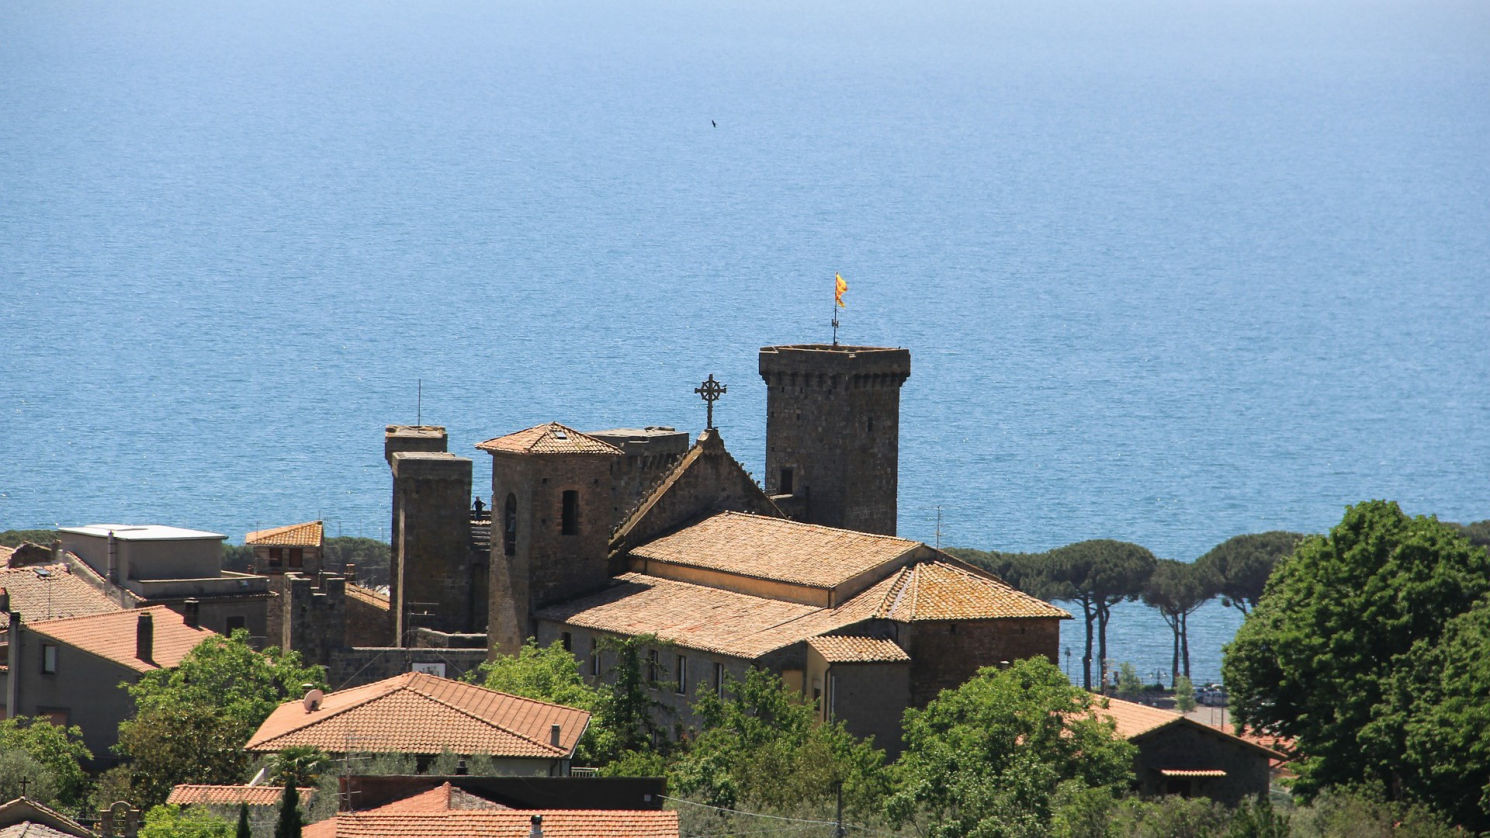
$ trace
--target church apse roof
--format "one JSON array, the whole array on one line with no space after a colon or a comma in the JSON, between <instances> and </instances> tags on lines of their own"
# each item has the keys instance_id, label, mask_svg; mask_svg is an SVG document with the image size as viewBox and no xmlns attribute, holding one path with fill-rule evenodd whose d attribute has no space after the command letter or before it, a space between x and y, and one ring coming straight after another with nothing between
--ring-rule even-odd
<instances>
[{"instance_id":1,"label":"church apse roof","mask_svg":"<svg viewBox=\"0 0 1490 838\"><path fill-rule=\"evenodd\" d=\"M910 540L750 514L723 512L668 535L630 549L629 556L643 561L644 567L635 568L660 575L670 575L656 564L681 566L818 588L832 589L874 569L901 560L923 545Z\"/></svg>"},{"instance_id":2,"label":"church apse roof","mask_svg":"<svg viewBox=\"0 0 1490 838\"><path fill-rule=\"evenodd\" d=\"M494 453L537 454L585 454L618 455L622 453L620 449L610 444L555 422L550 422L476 444L476 448Z\"/></svg>"}]
</instances>

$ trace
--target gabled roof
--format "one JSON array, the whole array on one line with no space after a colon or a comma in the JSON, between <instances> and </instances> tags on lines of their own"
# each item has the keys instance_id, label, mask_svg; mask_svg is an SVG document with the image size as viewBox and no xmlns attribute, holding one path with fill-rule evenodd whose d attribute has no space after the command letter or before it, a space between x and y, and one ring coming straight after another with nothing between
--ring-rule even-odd
<instances>
[{"instance_id":1,"label":"gabled roof","mask_svg":"<svg viewBox=\"0 0 1490 838\"><path fill-rule=\"evenodd\" d=\"M94 834L72 819L36 801L21 797L0 805L0 838L94 838Z\"/></svg>"},{"instance_id":2,"label":"gabled roof","mask_svg":"<svg viewBox=\"0 0 1490 838\"><path fill-rule=\"evenodd\" d=\"M447 749L458 754L487 754L497 757L561 759L571 756L591 717L582 710L516 696L422 673L408 673L378 682L326 695L318 710L307 712L300 700L281 705L265 721L244 748L250 751L277 751L289 746L310 745L335 754L350 752L436 754ZM551 725L560 725L559 745L551 744Z\"/></svg>"},{"instance_id":3,"label":"gabled roof","mask_svg":"<svg viewBox=\"0 0 1490 838\"><path fill-rule=\"evenodd\" d=\"M911 660L910 656L895 642L886 638L829 635L810 638L807 642L808 646L817 651L828 663L866 663L907 662Z\"/></svg>"},{"instance_id":4,"label":"gabled roof","mask_svg":"<svg viewBox=\"0 0 1490 838\"><path fill-rule=\"evenodd\" d=\"M770 517L725 511L664 537L630 548L629 557L645 559L649 573L654 562L714 570L742 576L787 582L810 587L829 589L903 557L920 547L920 542Z\"/></svg>"},{"instance_id":5,"label":"gabled roof","mask_svg":"<svg viewBox=\"0 0 1490 838\"><path fill-rule=\"evenodd\" d=\"M242 785L177 784L173 788L165 803L180 805L233 806L244 804L252 806L279 806L284 790L283 786L273 785L250 786ZM302 804L308 803L318 790L312 787L296 787Z\"/></svg>"},{"instance_id":6,"label":"gabled roof","mask_svg":"<svg viewBox=\"0 0 1490 838\"><path fill-rule=\"evenodd\" d=\"M619 448L555 422L551 422L476 444L476 448L490 452L525 454L585 454L618 455L622 453Z\"/></svg>"},{"instance_id":7,"label":"gabled roof","mask_svg":"<svg viewBox=\"0 0 1490 838\"><path fill-rule=\"evenodd\" d=\"M645 492L639 503L627 514L611 536L609 548L614 555L713 514L726 511L746 512L776 518L785 517L739 462L727 452L717 428L702 432L693 447Z\"/></svg>"},{"instance_id":8,"label":"gabled roof","mask_svg":"<svg viewBox=\"0 0 1490 838\"><path fill-rule=\"evenodd\" d=\"M903 622L1014 618L1049 618L1068 619L1072 616L1066 611L1014 588L991 574L965 567L946 556L946 559L919 563L900 569L886 598L876 611L876 616Z\"/></svg>"},{"instance_id":9,"label":"gabled roof","mask_svg":"<svg viewBox=\"0 0 1490 838\"><path fill-rule=\"evenodd\" d=\"M175 667L197 644L216 633L208 629L187 627L182 616L165 606L151 607L39 622L25 622L28 630L139 672ZM147 662L136 657L137 627L141 613L150 613L152 620L152 659Z\"/></svg>"},{"instance_id":10,"label":"gabled roof","mask_svg":"<svg viewBox=\"0 0 1490 838\"><path fill-rule=\"evenodd\" d=\"M453 810L433 813L345 813L303 828L304 838L528 838L533 817L541 816L543 838L679 838L678 812L649 810Z\"/></svg>"},{"instance_id":11,"label":"gabled roof","mask_svg":"<svg viewBox=\"0 0 1490 838\"><path fill-rule=\"evenodd\" d=\"M245 546L281 546L322 547L324 542L324 527L321 521L309 522L250 532L245 537Z\"/></svg>"},{"instance_id":12,"label":"gabled roof","mask_svg":"<svg viewBox=\"0 0 1490 838\"><path fill-rule=\"evenodd\" d=\"M367 810L367 814L404 814L472 810L504 810L512 807L491 801L456 787L447 781L441 785L423 792Z\"/></svg>"},{"instance_id":13,"label":"gabled roof","mask_svg":"<svg viewBox=\"0 0 1490 838\"><path fill-rule=\"evenodd\" d=\"M1235 736L1224 730L1192 720L1181 714L1112 697L1098 698L1095 702L1107 701L1106 708L1094 703L1094 712L1115 722L1117 735L1129 740L1134 740L1149 736L1171 726L1186 726L1205 731L1266 755L1271 759L1285 760L1287 756L1259 743Z\"/></svg>"},{"instance_id":14,"label":"gabled roof","mask_svg":"<svg viewBox=\"0 0 1490 838\"><path fill-rule=\"evenodd\" d=\"M26 623L120 611L123 607L73 573L69 565L64 563L0 569L0 587L8 592L10 599L10 610L20 613ZM9 617L7 613L0 611L0 627L8 626Z\"/></svg>"}]
</instances>

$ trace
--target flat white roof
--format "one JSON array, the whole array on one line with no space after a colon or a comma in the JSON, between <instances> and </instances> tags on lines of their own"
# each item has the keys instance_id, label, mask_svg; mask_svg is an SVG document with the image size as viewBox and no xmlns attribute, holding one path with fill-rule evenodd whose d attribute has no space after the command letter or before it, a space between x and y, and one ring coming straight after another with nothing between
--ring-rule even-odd
<instances>
[{"instance_id":1,"label":"flat white roof","mask_svg":"<svg viewBox=\"0 0 1490 838\"><path fill-rule=\"evenodd\" d=\"M61 527L58 531L105 538L112 532L117 539L131 541L202 540L226 540L226 535L209 532L162 525L100 524L92 524L78 527Z\"/></svg>"}]
</instances>

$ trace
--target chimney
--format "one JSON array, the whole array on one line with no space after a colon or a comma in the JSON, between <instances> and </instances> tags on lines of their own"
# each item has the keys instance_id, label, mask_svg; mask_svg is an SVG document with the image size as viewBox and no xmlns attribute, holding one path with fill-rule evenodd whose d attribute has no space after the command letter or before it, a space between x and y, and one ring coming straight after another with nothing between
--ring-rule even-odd
<instances>
[{"instance_id":1,"label":"chimney","mask_svg":"<svg viewBox=\"0 0 1490 838\"><path fill-rule=\"evenodd\" d=\"M542 838L543 834L542 824L544 816L537 814L530 816L530 829L529 838Z\"/></svg>"},{"instance_id":2,"label":"chimney","mask_svg":"<svg viewBox=\"0 0 1490 838\"><path fill-rule=\"evenodd\" d=\"M54 538L51 543L52 561L54 563L61 563L63 553L61 540Z\"/></svg>"},{"instance_id":3,"label":"chimney","mask_svg":"<svg viewBox=\"0 0 1490 838\"><path fill-rule=\"evenodd\" d=\"M552 724L550 728L550 744L555 747L559 747L561 736L561 724Z\"/></svg>"},{"instance_id":4,"label":"chimney","mask_svg":"<svg viewBox=\"0 0 1490 838\"><path fill-rule=\"evenodd\" d=\"M344 570L344 578L348 584L355 584L357 580L357 567L355 563L346 563Z\"/></svg>"},{"instance_id":5,"label":"chimney","mask_svg":"<svg viewBox=\"0 0 1490 838\"><path fill-rule=\"evenodd\" d=\"M153 662L153 615L147 611L143 611L138 615L137 628L137 645L136 656L140 661Z\"/></svg>"},{"instance_id":6,"label":"chimney","mask_svg":"<svg viewBox=\"0 0 1490 838\"><path fill-rule=\"evenodd\" d=\"M194 597L184 600L183 618L186 626L192 628L200 628L200 601Z\"/></svg>"}]
</instances>

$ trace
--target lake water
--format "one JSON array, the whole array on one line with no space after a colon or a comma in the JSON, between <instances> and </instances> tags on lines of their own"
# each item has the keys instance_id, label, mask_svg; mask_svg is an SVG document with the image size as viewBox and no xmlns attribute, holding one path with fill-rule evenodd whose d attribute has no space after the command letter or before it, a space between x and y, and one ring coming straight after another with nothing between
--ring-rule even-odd
<instances>
[{"instance_id":1,"label":"lake water","mask_svg":"<svg viewBox=\"0 0 1490 838\"><path fill-rule=\"evenodd\" d=\"M458 453L480 440L551 419L586 429L647 423L699 430L704 414L692 388L711 372L730 387L715 414L730 449L752 470L763 465L764 387L754 371L758 346L828 340L833 272L849 280L841 339L911 348L914 368L902 400L901 534L941 544L1032 551L1097 536L1130 540L1186 561L1241 531L1328 529L1351 502L1380 497L1450 520L1490 519L1490 152L1490 6L1480 2L759 2L172 2L139 3L8 1L0 9L0 529L119 521L168 523L229 533L323 517L331 534L386 536L389 484L380 437L385 422L446 424ZM1158 618L1135 606L1114 617L1112 658L1167 671L1168 635ZM1212 678L1237 619L1217 604L1194 619L1197 679ZM1064 637L1079 664L1079 630Z\"/></svg>"}]
</instances>

